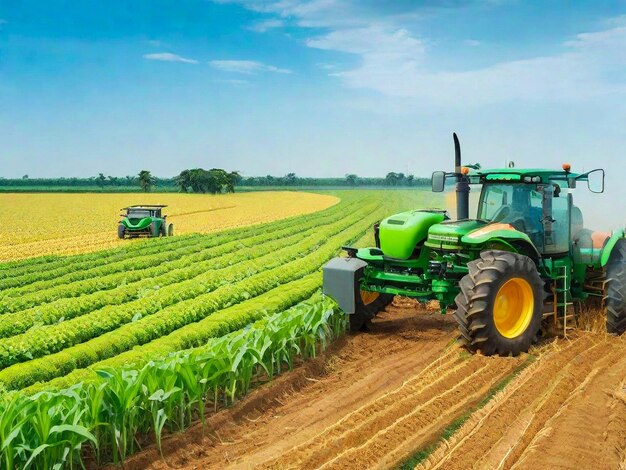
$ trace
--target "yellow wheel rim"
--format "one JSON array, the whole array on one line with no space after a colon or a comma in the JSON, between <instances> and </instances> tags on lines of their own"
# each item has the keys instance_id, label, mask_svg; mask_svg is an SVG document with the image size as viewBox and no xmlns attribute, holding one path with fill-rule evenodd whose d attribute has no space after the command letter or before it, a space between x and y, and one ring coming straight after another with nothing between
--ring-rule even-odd
<instances>
[{"instance_id":1,"label":"yellow wheel rim","mask_svg":"<svg viewBox=\"0 0 626 470\"><path fill-rule=\"evenodd\" d=\"M533 315L534 305L534 294L531 286L525 279L519 278L512 278L502 285L495 297L493 315L496 328L501 335L507 338L515 338L523 334L530 324Z\"/></svg>"},{"instance_id":2,"label":"yellow wheel rim","mask_svg":"<svg viewBox=\"0 0 626 470\"><path fill-rule=\"evenodd\" d=\"M361 299L364 305L369 305L378 299L378 298L380 294L377 292L372 292L368 291L360 290L360 293Z\"/></svg>"}]
</instances>

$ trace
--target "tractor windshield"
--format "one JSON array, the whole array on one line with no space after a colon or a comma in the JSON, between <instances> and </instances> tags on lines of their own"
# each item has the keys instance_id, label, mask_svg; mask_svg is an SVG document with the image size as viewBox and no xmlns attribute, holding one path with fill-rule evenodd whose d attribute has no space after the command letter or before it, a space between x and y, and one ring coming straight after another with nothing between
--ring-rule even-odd
<instances>
[{"instance_id":1,"label":"tractor windshield","mask_svg":"<svg viewBox=\"0 0 626 470\"><path fill-rule=\"evenodd\" d=\"M479 206L478 218L496 223L508 223L512 225L518 230L525 232L540 230L542 221L542 209L543 195L534 185L522 184L495 184L485 184Z\"/></svg>"},{"instance_id":2,"label":"tractor windshield","mask_svg":"<svg viewBox=\"0 0 626 470\"><path fill-rule=\"evenodd\" d=\"M146 210L129 210L127 216L128 218L137 219L141 219L146 218L151 216L151 215L150 211Z\"/></svg>"},{"instance_id":3,"label":"tractor windshield","mask_svg":"<svg viewBox=\"0 0 626 470\"><path fill-rule=\"evenodd\" d=\"M539 185L519 183L492 183L484 186L479 205L478 218L494 223L502 223L511 225L517 230L527 234L539 252L549 254L565 253L569 250L571 203L571 197L556 184Z\"/></svg>"}]
</instances>

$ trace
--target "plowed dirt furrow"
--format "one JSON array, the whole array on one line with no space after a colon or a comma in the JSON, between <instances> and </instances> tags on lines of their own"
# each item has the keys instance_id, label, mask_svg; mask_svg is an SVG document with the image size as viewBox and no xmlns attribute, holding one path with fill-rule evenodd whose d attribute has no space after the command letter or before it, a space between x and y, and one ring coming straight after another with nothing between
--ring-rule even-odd
<instances>
[{"instance_id":1,"label":"plowed dirt furrow","mask_svg":"<svg viewBox=\"0 0 626 470\"><path fill-rule=\"evenodd\" d=\"M601 349L606 355L598 362L586 381L548 421L542 430L538 432L526 451L521 456L511 455L517 461L511 468L521 469L528 468L618 468L626 447L626 403L624 385L626 373L626 347L618 348L614 346Z\"/></svg>"},{"instance_id":2,"label":"plowed dirt furrow","mask_svg":"<svg viewBox=\"0 0 626 470\"><path fill-rule=\"evenodd\" d=\"M473 416L446 445L433 453L431 457L421 468L465 469L470 468L511 468L527 450L537 435L542 436L548 432L547 421L561 410L563 405L572 393L580 392L587 380L590 374L598 376L602 373L594 370L605 368L609 363L606 357L614 357L614 349L603 339L594 338L590 335L583 334L561 350L555 350L543 356L504 390L488 405ZM533 468L523 465L519 468Z\"/></svg>"},{"instance_id":3,"label":"plowed dirt furrow","mask_svg":"<svg viewBox=\"0 0 626 470\"><path fill-rule=\"evenodd\" d=\"M479 400L501 378L512 371L518 363L517 361L489 361L472 372L473 366L467 369L467 378L450 383L451 387L447 392L432 390L433 398L416 407L413 411L406 410L405 414L396 416L396 420L384 427L384 423L374 429L369 440L357 447L351 447L321 468L337 469L344 468L389 468L408 456L416 448L426 443L436 430L444 427L464 410Z\"/></svg>"},{"instance_id":4,"label":"plowed dirt furrow","mask_svg":"<svg viewBox=\"0 0 626 470\"><path fill-rule=\"evenodd\" d=\"M405 382L399 387L370 402L366 403L353 412L347 415L337 423L325 429L304 444L298 446L280 458L269 463L268 466L314 466L316 459L319 463L331 458L347 446L358 445L367 435L365 430L370 428L375 430L387 419L397 413L401 416L404 409L411 406L412 401L419 403L425 389L440 387L444 389L450 383L445 381L444 375L448 375L452 380L467 369L467 363L461 359L458 351L453 349L432 363L418 374Z\"/></svg>"}]
</instances>

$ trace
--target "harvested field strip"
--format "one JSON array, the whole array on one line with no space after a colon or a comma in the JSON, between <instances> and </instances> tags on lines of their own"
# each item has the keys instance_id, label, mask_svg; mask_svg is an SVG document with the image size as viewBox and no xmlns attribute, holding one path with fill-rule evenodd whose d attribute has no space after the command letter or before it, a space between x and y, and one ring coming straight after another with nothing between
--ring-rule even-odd
<instances>
[{"instance_id":1,"label":"harvested field strip","mask_svg":"<svg viewBox=\"0 0 626 470\"><path fill-rule=\"evenodd\" d=\"M608 444L608 439L591 439L591 435L610 426L612 414L606 410L611 409L611 399L602 399L602 387L591 387L598 382L617 387L622 381L626 343L616 338L600 337L579 333L579 337L561 349L556 348L541 357L482 409L478 411L463 425L461 429L417 468L424 469L507 468L567 468L573 465L589 468L615 468L620 458L614 446L615 442ZM572 409L577 406L581 413L590 413L589 403L584 391L590 388L598 393L597 413L584 420L578 419ZM559 421L573 419L569 426L555 425ZM597 447L589 451L588 440ZM612 436L616 440L626 440L623 436ZM540 450L549 448L550 452L545 453ZM615 357L622 357L615 365Z\"/></svg>"},{"instance_id":2,"label":"harvested field strip","mask_svg":"<svg viewBox=\"0 0 626 470\"><path fill-rule=\"evenodd\" d=\"M426 447L422 448L397 468L400 470L411 470L424 461L441 445L445 444L468 420L472 415L485 406L491 401L496 394L500 392L526 368L534 361L534 356L528 355L525 360L508 375L495 384L481 400L476 406L466 409L464 413L446 426L438 437L436 441Z\"/></svg>"},{"instance_id":3,"label":"harvested field strip","mask_svg":"<svg viewBox=\"0 0 626 470\"><path fill-rule=\"evenodd\" d=\"M477 400L496 382L509 373L519 364L519 359L501 361L485 358L470 361L461 357L455 347L453 358L446 357L434 363L436 367L429 367L396 390L369 403L313 439L308 443L283 456L279 460L268 463L267 467L277 466L281 468L385 468L395 464L410 454L415 444L429 437L433 431L442 427L465 407Z\"/></svg>"}]
</instances>

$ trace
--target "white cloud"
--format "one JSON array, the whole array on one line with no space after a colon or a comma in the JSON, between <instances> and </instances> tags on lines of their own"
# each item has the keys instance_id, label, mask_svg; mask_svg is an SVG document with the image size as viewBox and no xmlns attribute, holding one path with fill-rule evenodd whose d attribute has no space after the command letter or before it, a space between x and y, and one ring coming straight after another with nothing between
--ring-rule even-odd
<instances>
[{"instance_id":1,"label":"white cloud","mask_svg":"<svg viewBox=\"0 0 626 470\"><path fill-rule=\"evenodd\" d=\"M263 33L268 31L268 30L282 27L285 24L283 20L277 19L267 19L269 20L260 21L255 23L248 27L248 29L256 32Z\"/></svg>"},{"instance_id":2,"label":"white cloud","mask_svg":"<svg viewBox=\"0 0 626 470\"><path fill-rule=\"evenodd\" d=\"M360 58L359 64L350 70L330 74L339 78L348 87L373 90L387 96L414 98L417 102L443 105L480 104L508 101L551 102L587 100L600 96L626 93L626 15L607 20L605 30L578 34L573 40L562 43L563 52L529 59L501 61L490 66L460 71L439 70L430 56L438 51L404 24L407 19L420 13L422 8L408 2L401 5L350 0L213 0L225 3L238 3L251 10L271 14L305 28L325 28L327 33L304 40L307 47L350 54ZM467 39L464 43L468 46L482 45L477 40Z\"/></svg>"},{"instance_id":3,"label":"white cloud","mask_svg":"<svg viewBox=\"0 0 626 470\"><path fill-rule=\"evenodd\" d=\"M350 71L337 74L348 86L376 90L386 95L417 98L421 101L437 104L475 104L514 100L535 101L576 101L609 94L626 92L626 27L617 27L608 30L592 33L579 34L574 41L564 43L568 50L564 53L523 60L504 61L481 69L458 72L432 71L428 69L426 60L421 63L400 56L398 60L389 60L386 53L380 61L368 60L368 53L356 52L362 56L363 62L360 66Z\"/></svg>"},{"instance_id":4,"label":"white cloud","mask_svg":"<svg viewBox=\"0 0 626 470\"><path fill-rule=\"evenodd\" d=\"M251 84L248 80L232 79L228 79L224 80L215 80L215 82L220 83L225 83L233 86L240 87L246 87L251 85Z\"/></svg>"},{"instance_id":5,"label":"white cloud","mask_svg":"<svg viewBox=\"0 0 626 470\"><path fill-rule=\"evenodd\" d=\"M248 60L215 60L208 62L211 66L222 71L245 74L255 74L261 72L270 72L286 74L292 73L292 71L287 69L277 67L272 65L268 65L261 62Z\"/></svg>"},{"instance_id":6,"label":"white cloud","mask_svg":"<svg viewBox=\"0 0 626 470\"><path fill-rule=\"evenodd\" d=\"M166 52L156 53L146 54L142 57L148 60L153 60L171 62L176 62L193 64L197 64L198 62L197 60L186 58L172 53Z\"/></svg>"}]
</instances>

